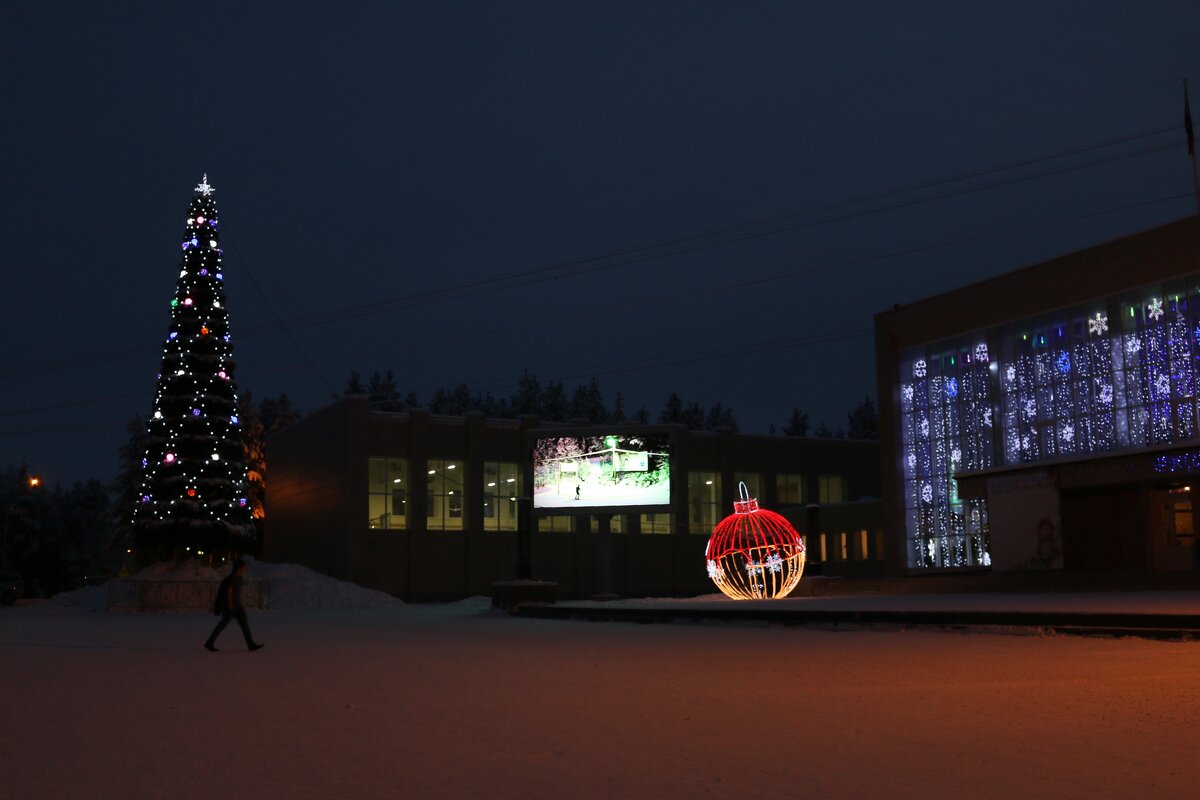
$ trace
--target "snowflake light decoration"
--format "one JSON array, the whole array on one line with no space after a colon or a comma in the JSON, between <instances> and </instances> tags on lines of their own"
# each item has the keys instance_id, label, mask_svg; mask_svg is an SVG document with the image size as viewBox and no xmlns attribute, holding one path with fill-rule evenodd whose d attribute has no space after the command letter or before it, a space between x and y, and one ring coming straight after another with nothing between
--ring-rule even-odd
<instances>
[{"instance_id":1,"label":"snowflake light decoration","mask_svg":"<svg viewBox=\"0 0 1200 800\"><path fill-rule=\"evenodd\" d=\"M1100 383L1097 398L1100 403L1104 405L1112 405L1113 401L1113 389L1112 385Z\"/></svg>"},{"instance_id":2,"label":"snowflake light decoration","mask_svg":"<svg viewBox=\"0 0 1200 800\"><path fill-rule=\"evenodd\" d=\"M1088 319L1089 334L1093 335L1102 335L1108 332L1108 316L1098 311L1095 316Z\"/></svg>"},{"instance_id":3,"label":"snowflake light decoration","mask_svg":"<svg viewBox=\"0 0 1200 800\"><path fill-rule=\"evenodd\" d=\"M783 517L771 511L759 508L757 500L750 497L744 483L739 483L740 500L734 502L734 513L717 524L707 545L705 554L708 576L724 594L732 599L773 599L787 596L801 580L806 557L803 539Z\"/></svg>"},{"instance_id":4,"label":"snowflake light decoration","mask_svg":"<svg viewBox=\"0 0 1200 800\"><path fill-rule=\"evenodd\" d=\"M916 466L916 457L914 453L909 453L906 459L907 465L910 471L915 470Z\"/></svg>"},{"instance_id":5,"label":"snowflake light decoration","mask_svg":"<svg viewBox=\"0 0 1200 800\"><path fill-rule=\"evenodd\" d=\"M1070 443L1074 441L1074 426L1070 423L1066 423L1061 427L1060 436L1064 442Z\"/></svg>"},{"instance_id":6,"label":"snowflake light decoration","mask_svg":"<svg viewBox=\"0 0 1200 800\"><path fill-rule=\"evenodd\" d=\"M1156 395L1161 399L1169 398L1170 390L1170 377L1165 373L1159 373L1154 380L1154 386Z\"/></svg>"},{"instance_id":7,"label":"snowflake light decoration","mask_svg":"<svg viewBox=\"0 0 1200 800\"><path fill-rule=\"evenodd\" d=\"M961 464L962 456L962 452L960 448L956 447L950 452L951 460L952 464L958 465Z\"/></svg>"},{"instance_id":8,"label":"snowflake light decoration","mask_svg":"<svg viewBox=\"0 0 1200 800\"><path fill-rule=\"evenodd\" d=\"M974 354L977 361L984 362L988 362L988 349L986 343L980 343L975 346L974 350Z\"/></svg>"},{"instance_id":9,"label":"snowflake light decoration","mask_svg":"<svg viewBox=\"0 0 1200 800\"><path fill-rule=\"evenodd\" d=\"M946 380L945 386L945 390L948 398L952 399L957 397L958 393L958 383L956 378L951 377Z\"/></svg>"},{"instance_id":10,"label":"snowflake light decoration","mask_svg":"<svg viewBox=\"0 0 1200 800\"><path fill-rule=\"evenodd\" d=\"M1126 354L1132 355L1140 352L1142 348L1140 340L1135 333L1127 338L1125 345Z\"/></svg>"},{"instance_id":11,"label":"snowflake light decoration","mask_svg":"<svg viewBox=\"0 0 1200 800\"><path fill-rule=\"evenodd\" d=\"M926 377L927 371L927 366L926 361L922 359L919 359L913 363L913 377L922 378Z\"/></svg>"},{"instance_id":12,"label":"snowflake light decoration","mask_svg":"<svg viewBox=\"0 0 1200 800\"><path fill-rule=\"evenodd\" d=\"M923 483L921 491L921 498L923 502L928 503L932 502L933 496L933 491L930 483Z\"/></svg>"},{"instance_id":13,"label":"snowflake light decoration","mask_svg":"<svg viewBox=\"0 0 1200 800\"><path fill-rule=\"evenodd\" d=\"M928 438L930 430L929 421L926 419L922 419L919 424L919 430L921 437Z\"/></svg>"},{"instance_id":14,"label":"snowflake light decoration","mask_svg":"<svg viewBox=\"0 0 1200 800\"><path fill-rule=\"evenodd\" d=\"M1056 359L1056 365L1061 373L1066 374L1070 372L1071 366L1070 356L1065 350L1059 353Z\"/></svg>"},{"instance_id":15,"label":"snowflake light decoration","mask_svg":"<svg viewBox=\"0 0 1200 800\"><path fill-rule=\"evenodd\" d=\"M987 427L992 427L993 424L992 419L992 410L990 407L984 409L982 418L983 424Z\"/></svg>"},{"instance_id":16,"label":"snowflake light decoration","mask_svg":"<svg viewBox=\"0 0 1200 800\"><path fill-rule=\"evenodd\" d=\"M927 548L928 556L930 560L936 560L937 552L937 546L935 540L930 540L927 544Z\"/></svg>"},{"instance_id":17,"label":"snowflake light decoration","mask_svg":"<svg viewBox=\"0 0 1200 800\"><path fill-rule=\"evenodd\" d=\"M914 397L914 390L913 386L909 384L902 385L901 392L902 400L906 403L911 403Z\"/></svg>"},{"instance_id":18,"label":"snowflake light decoration","mask_svg":"<svg viewBox=\"0 0 1200 800\"><path fill-rule=\"evenodd\" d=\"M1022 409L1026 418L1031 419L1036 416L1037 410L1036 401L1032 398L1026 398L1022 400Z\"/></svg>"},{"instance_id":19,"label":"snowflake light decoration","mask_svg":"<svg viewBox=\"0 0 1200 800\"><path fill-rule=\"evenodd\" d=\"M1151 302L1147 307L1147 313L1149 317L1156 321L1162 318L1164 311L1161 299L1155 298Z\"/></svg>"},{"instance_id":20,"label":"snowflake light decoration","mask_svg":"<svg viewBox=\"0 0 1200 800\"><path fill-rule=\"evenodd\" d=\"M1021 447L1022 451L1026 452L1030 451L1032 442L1029 434L1023 434L1021 438Z\"/></svg>"},{"instance_id":21,"label":"snowflake light decoration","mask_svg":"<svg viewBox=\"0 0 1200 800\"><path fill-rule=\"evenodd\" d=\"M1016 370L1014 366L1010 365L1006 369L1005 374L1006 380L1011 383L1016 380Z\"/></svg>"},{"instance_id":22,"label":"snowflake light decoration","mask_svg":"<svg viewBox=\"0 0 1200 800\"><path fill-rule=\"evenodd\" d=\"M991 561L990 552L984 551L981 558L981 565L986 566L991 566Z\"/></svg>"}]
</instances>

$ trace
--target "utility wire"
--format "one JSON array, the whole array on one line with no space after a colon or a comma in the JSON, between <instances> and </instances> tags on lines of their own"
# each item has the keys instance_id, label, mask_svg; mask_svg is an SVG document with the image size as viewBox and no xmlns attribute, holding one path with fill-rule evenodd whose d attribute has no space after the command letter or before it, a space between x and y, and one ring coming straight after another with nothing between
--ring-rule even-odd
<instances>
[{"instance_id":1,"label":"utility wire","mask_svg":"<svg viewBox=\"0 0 1200 800\"><path fill-rule=\"evenodd\" d=\"M333 397L338 394L309 357L292 334L290 328L285 325L254 276L235 241L229 242L243 269L269 312L274 318L280 331L285 335L301 358L316 375Z\"/></svg>"},{"instance_id":2,"label":"utility wire","mask_svg":"<svg viewBox=\"0 0 1200 800\"><path fill-rule=\"evenodd\" d=\"M529 278L620 256L693 241L798 217L816 211L833 209L884 198L1078 154L1176 131L1179 124L1147 130L1092 144L900 188L811 207L788 214L761 218L743 223L619 249L599 255L569 260L374 302L282 321L267 302L276 324L253 326L244 330L240 337L244 339L289 329L364 317L372 313L386 313L415 305L472 296L495 284L505 288L513 288L535 282ZM619 260L572 273L576 275L743 241L806 227L844 220L1048 176L1091 167L1171 149L1171 143L996 182L973 186L951 192L928 196L848 214L760 231L694 246L653 253L639 258ZM33 374L81 365L93 365L153 352L152 348L136 347L25 365L0 372L10 376ZM266 303L265 295L247 268L247 273ZM311 362L292 338L293 344L311 367ZM540 280L559 279L564 275L548 275ZM322 383L329 389L329 384L317 371Z\"/></svg>"},{"instance_id":3,"label":"utility wire","mask_svg":"<svg viewBox=\"0 0 1200 800\"><path fill-rule=\"evenodd\" d=\"M1021 233L1052 226L1189 198L1192 193L1184 193L1058 218L1028 225L1014 227L862 257L840 260L709 287L573 312L570 319L593 316L752 287L821 272L871 264L893 258L910 256L945 248ZM550 379L568 380L591 375L604 375L691 362L720 356L724 349L717 349L654 357L639 360L570 368L567 372L548 375ZM727 355L746 354L866 335L871 330L812 335L759 345L747 345L733 349ZM431 347L482 336L502 334L546 324L546 318L499 328L420 342L418 346ZM29 414L140 396L139 393L38 408L0 412L0 416ZM504 388L517 385L511 378L494 378L476 382L474 388ZM353 360L373 354L360 354L323 362L329 364ZM13 435L23 431L0 431L0 435ZM263 374L280 373L288 370L273 370Z\"/></svg>"},{"instance_id":4,"label":"utility wire","mask_svg":"<svg viewBox=\"0 0 1200 800\"><path fill-rule=\"evenodd\" d=\"M705 241L698 237L689 237L689 241L667 250L643 251L613 260L606 257L591 257L538 268L508 275L481 279L442 288L422 291L335 311L294 318L286 324L291 328L303 328L340 322L474 296L499 289L510 289L547 281L579 276L672 256L681 255L811 227L854 219L976 192L1173 149L1176 145L1168 143L1114 156L1010 179L902 201L886 205L813 220L805 220ZM569 266L576 269L550 274Z\"/></svg>"}]
</instances>

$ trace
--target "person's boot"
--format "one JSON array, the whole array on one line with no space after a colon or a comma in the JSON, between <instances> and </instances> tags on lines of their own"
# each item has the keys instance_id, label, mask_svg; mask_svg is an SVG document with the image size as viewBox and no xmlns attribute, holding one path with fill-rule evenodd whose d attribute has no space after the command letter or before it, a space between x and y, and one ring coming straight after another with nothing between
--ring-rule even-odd
<instances>
[{"instance_id":1,"label":"person's boot","mask_svg":"<svg viewBox=\"0 0 1200 800\"><path fill-rule=\"evenodd\" d=\"M211 640L205 642L204 646L208 651L213 652L218 652L218 649L214 645L214 644Z\"/></svg>"},{"instance_id":2,"label":"person's boot","mask_svg":"<svg viewBox=\"0 0 1200 800\"><path fill-rule=\"evenodd\" d=\"M252 643L248 645L248 649L252 652L262 648L264 645L260 643Z\"/></svg>"}]
</instances>

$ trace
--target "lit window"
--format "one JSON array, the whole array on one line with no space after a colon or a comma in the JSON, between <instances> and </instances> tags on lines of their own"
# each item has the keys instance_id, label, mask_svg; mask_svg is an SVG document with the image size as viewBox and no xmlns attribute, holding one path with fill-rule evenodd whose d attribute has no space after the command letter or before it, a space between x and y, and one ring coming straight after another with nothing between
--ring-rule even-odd
<instances>
[{"instance_id":1,"label":"lit window","mask_svg":"<svg viewBox=\"0 0 1200 800\"><path fill-rule=\"evenodd\" d=\"M641 534L668 534L672 533L672 515L669 513L649 513L640 515Z\"/></svg>"},{"instance_id":2,"label":"lit window","mask_svg":"<svg viewBox=\"0 0 1200 800\"><path fill-rule=\"evenodd\" d=\"M625 533L624 515L614 514L609 517L609 533ZM594 515L589 517L590 521L589 528L591 533L599 533L599 522L600 518Z\"/></svg>"},{"instance_id":3,"label":"lit window","mask_svg":"<svg viewBox=\"0 0 1200 800\"><path fill-rule=\"evenodd\" d=\"M740 491L739 483L745 483L750 497L759 500L763 499L761 493L761 475L758 473L734 473L734 490L735 500L739 496L738 491Z\"/></svg>"},{"instance_id":4,"label":"lit window","mask_svg":"<svg viewBox=\"0 0 1200 800\"><path fill-rule=\"evenodd\" d=\"M547 515L538 517L538 530L541 532L571 532L573 529L573 523L574 517L571 515Z\"/></svg>"},{"instance_id":5,"label":"lit window","mask_svg":"<svg viewBox=\"0 0 1200 800\"><path fill-rule=\"evenodd\" d=\"M368 463L368 526L372 529L405 529L407 525L407 492L408 488L407 461L403 459L369 458Z\"/></svg>"},{"instance_id":6,"label":"lit window","mask_svg":"<svg viewBox=\"0 0 1200 800\"><path fill-rule=\"evenodd\" d=\"M842 477L835 475L820 475L818 478L818 502L821 504L832 504L844 502L844 486Z\"/></svg>"},{"instance_id":7,"label":"lit window","mask_svg":"<svg viewBox=\"0 0 1200 800\"><path fill-rule=\"evenodd\" d=\"M689 518L688 529L690 533L710 534L722 517L719 508L721 493L721 477L719 472L695 471L688 471L688 490Z\"/></svg>"},{"instance_id":8,"label":"lit window","mask_svg":"<svg viewBox=\"0 0 1200 800\"><path fill-rule=\"evenodd\" d=\"M431 460L427 464L427 479L426 494L427 498L426 525L428 530L448 530L459 531L464 529L464 514L465 492L463 480L465 471L462 462L447 460Z\"/></svg>"},{"instance_id":9,"label":"lit window","mask_svg":"<svg viewBox=\"0 0 1200 800\"><path fill-rule=\"evenodd\" d=\"M519 466L515 463L485 462L483 482L483 530L494 531L518 531L518 511L522 485Z\"/></svg>"},{"instance_id":10,"label":"lit window","mask_svg":"<svg viewBox=\"0 0 1200 800\"><path fill-rule=\"evenodd\" d=\"M777 474L776 479L776 501L780 506L789 505L800 505L805 502L804 491L804 477L799 474Z\"/></svg>"}]
</instances>

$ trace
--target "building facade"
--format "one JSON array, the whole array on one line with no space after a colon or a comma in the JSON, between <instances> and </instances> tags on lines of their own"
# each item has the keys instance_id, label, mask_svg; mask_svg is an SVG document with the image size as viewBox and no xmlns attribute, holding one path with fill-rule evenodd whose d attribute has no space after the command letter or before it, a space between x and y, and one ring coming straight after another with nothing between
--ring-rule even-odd
<instances>
[{"instance_id":1,"label":"building facade","mask_svg":"<svg viewBox=\"0 0 1200 800\"><path fill-rule=\"evenodd\" d=\"M271 437L264 558L305 564L320 572L412 599L442 599L489 593L492 582L522 578L558 581L560 596L685 596L712 592L703 552L714 525L731 512L741 482L766 507L783 513L805 538L809 556L808 574L869 575L882 573L884 536L879 524L878 443L695 431L672 425L558 425L527 417L517 420L486 419L483 415L433 416L419 409L401 413L370 411L365 398L350 396ZM670 502L668 506L569 513L532 507L533 451L536 439L551 436L592 436L633 431L666 436L670 443Z\"/></svg>"},{"instance_id":2,"label":"building facade","mask_svg":"<svg viewBox=\"0 0 1200 800\"><path fill-rule=\"evenodd\" d=\"M966 569L1134 572L1194 570L1197 562L1190 482L1200 471L1197 381L1200 377L1200 217L1192 217L876 315L875 319L885 523L894 538L892 572Z\"/></svg>"}]
</instances>

